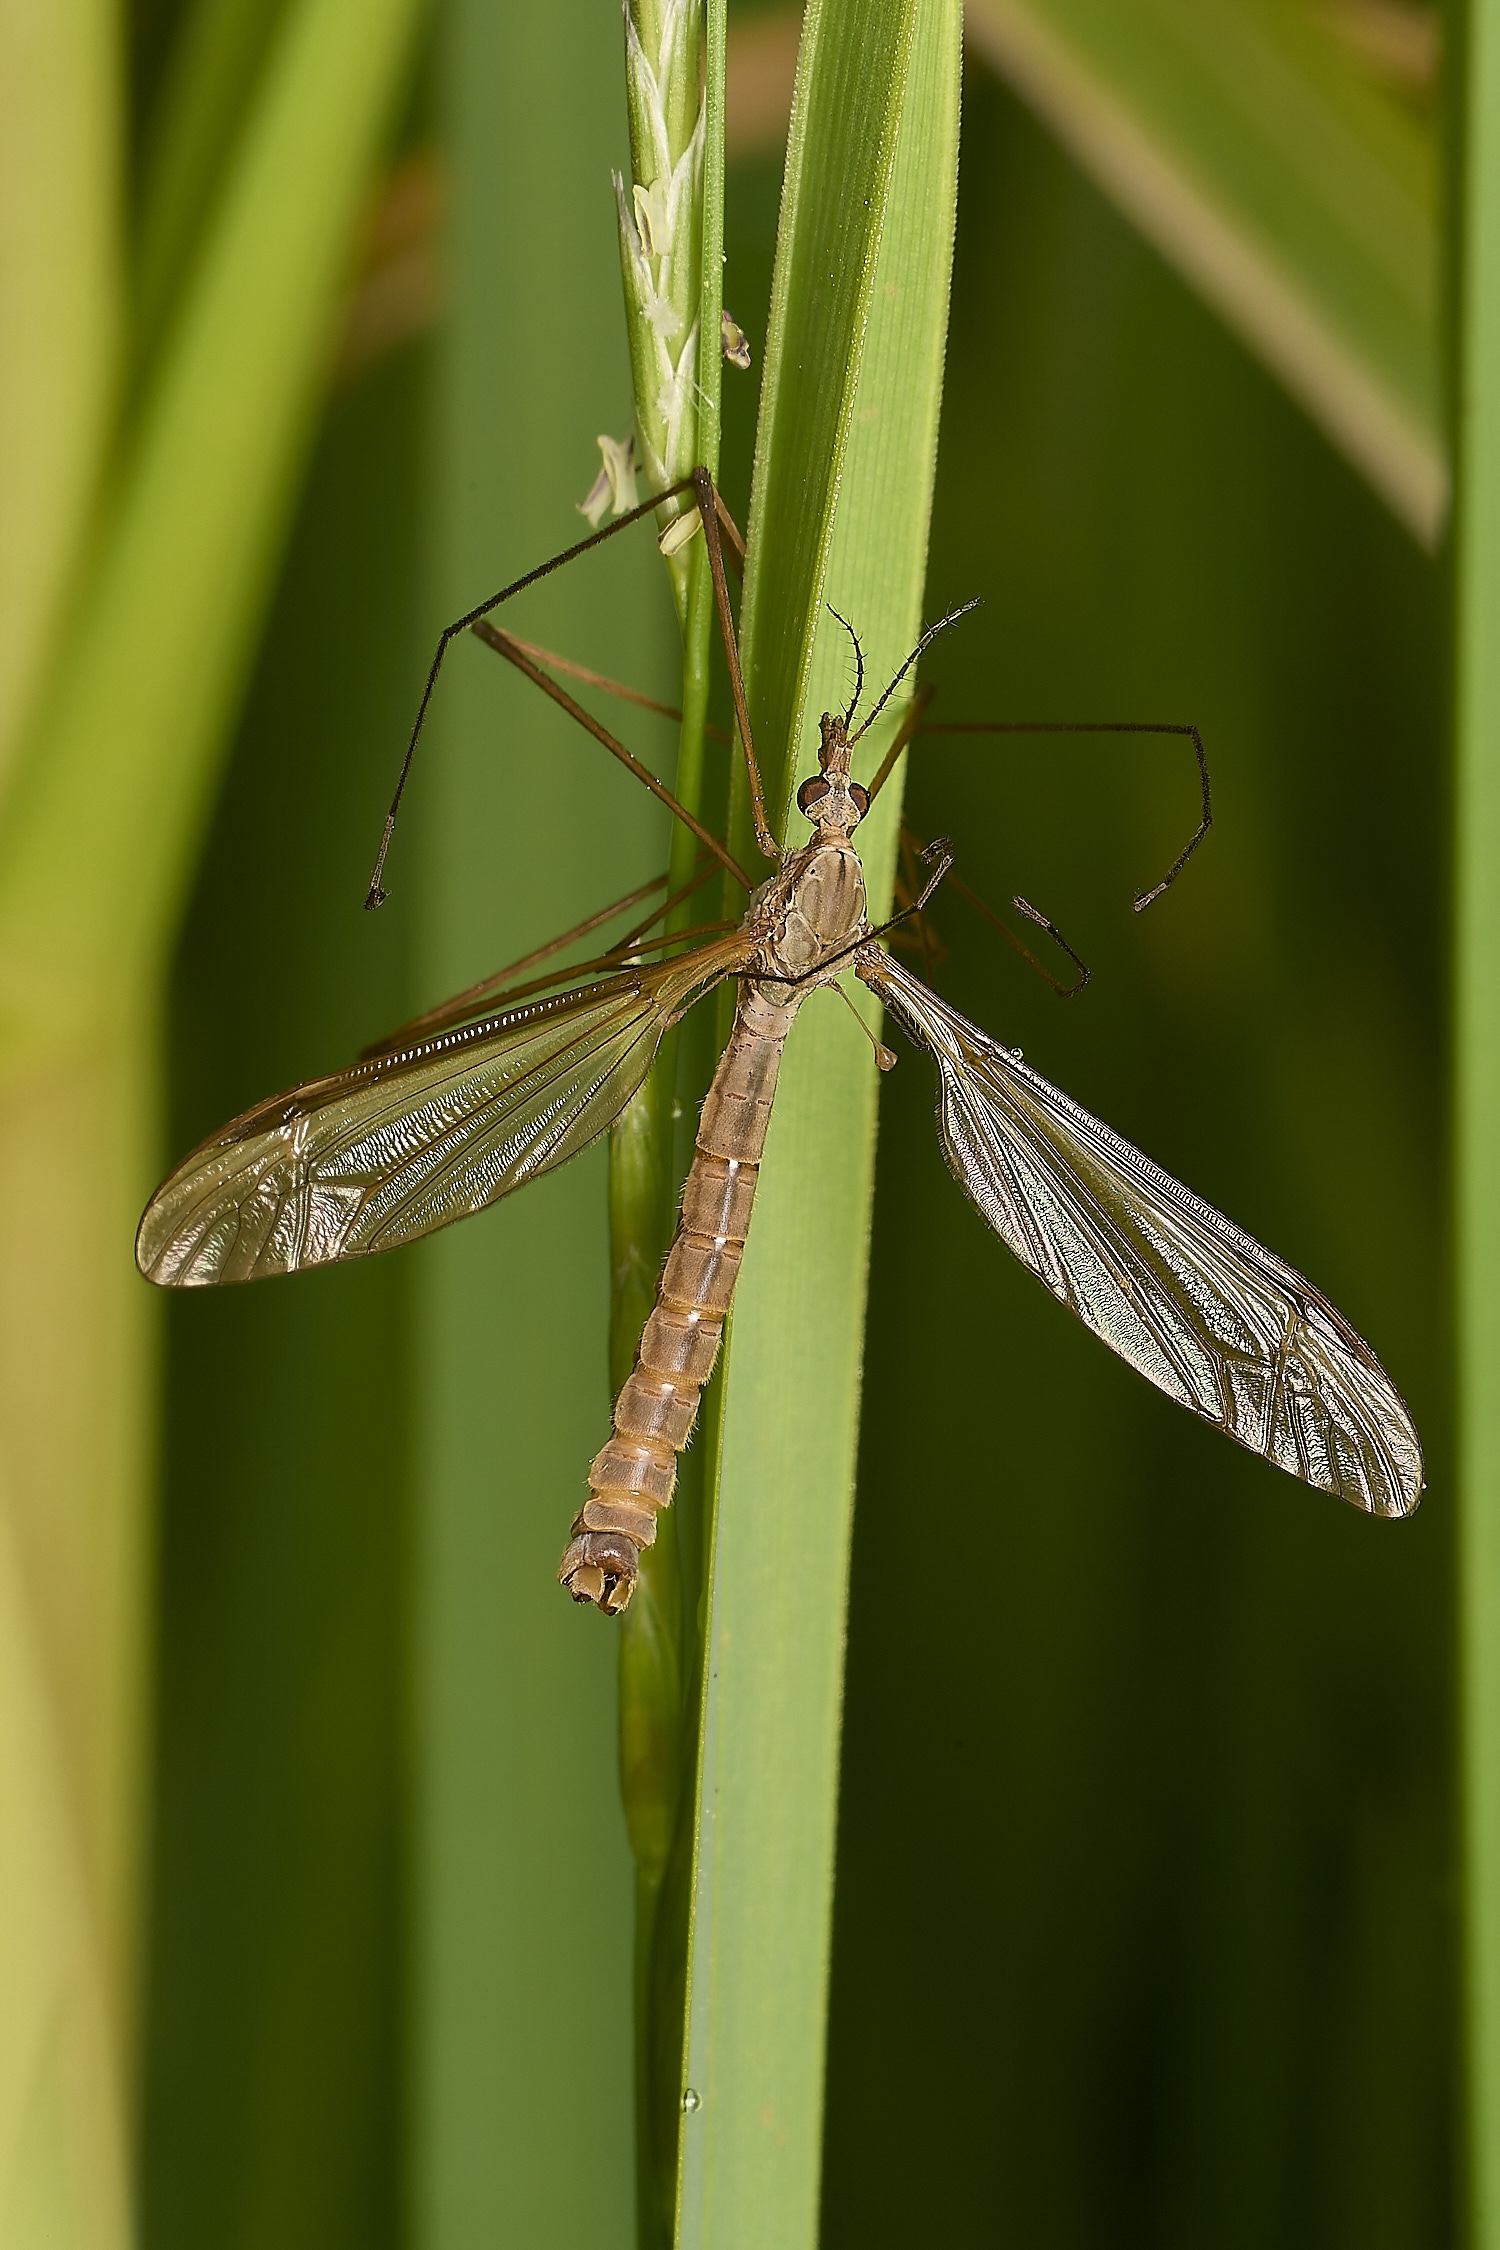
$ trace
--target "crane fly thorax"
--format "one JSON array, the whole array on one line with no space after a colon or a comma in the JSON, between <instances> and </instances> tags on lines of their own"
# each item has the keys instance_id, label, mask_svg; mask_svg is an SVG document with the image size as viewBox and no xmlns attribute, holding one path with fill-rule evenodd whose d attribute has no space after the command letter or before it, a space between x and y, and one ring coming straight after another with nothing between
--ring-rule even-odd
<instances>
[{"instance_id":1,"label":"crane fly thorax","mask_svg":"<svg viewBox=\"0 0 1500 2250\"><path fill-rule=\"evenodd\" d=\"M841 952L867 931L865 888L859 856L846 837L821 835L787 863L772 910L765 973L803 977L832 955Z\"/></svg>"}]
</instances>

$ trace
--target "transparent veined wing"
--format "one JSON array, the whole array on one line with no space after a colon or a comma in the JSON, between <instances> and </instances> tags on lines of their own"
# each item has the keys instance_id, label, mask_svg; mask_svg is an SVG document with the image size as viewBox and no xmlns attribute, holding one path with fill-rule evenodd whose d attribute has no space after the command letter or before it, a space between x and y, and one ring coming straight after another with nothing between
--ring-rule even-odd
<instances>
[{"instance_id":1,"label":"transparent veined wing","mask_svg":"<svg viewBox=\"0 0 1500 2250\"><path fill-rule=\"evenodd\" d=\"M950 1168L989 1223L1021 1261L1102 1340L1165 1393L1286 1471L1377 1516L1403 1516L1415 1508L1423 1484L1420 1444L1407 1409L1368 1346L1308 1282L940 1000L888 954L862 955L858 973L934 1055L940 1080L939 1129Z\"/></svg>"},{"instance_id":2,"label":"transparent veined wing","mask_svg":"<svg viewBox=\"0 0 1500 2250\"><path fill-rule=\"evenodd\" d=\"M736 932L662 965L641 968L414 1043L264 1102L217 1133L183 1161L152 1199L140 1224L136 1253L141 1273L163 1286L198 1286L247 1280L384 1251L470 1215L578 1153L615 1120L645 1078L664 1032L697 998L748 961L752 946Z\"/></svg>"}]
</instances>

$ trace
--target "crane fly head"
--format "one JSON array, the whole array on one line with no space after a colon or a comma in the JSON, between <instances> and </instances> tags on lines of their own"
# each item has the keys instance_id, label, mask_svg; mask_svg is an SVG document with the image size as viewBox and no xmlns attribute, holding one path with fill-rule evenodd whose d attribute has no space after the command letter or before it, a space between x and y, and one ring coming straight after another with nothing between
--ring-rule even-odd
<instances>
[{"instance_id":1,"label":"crane fly head","mask_svg":"<svg viewBox=\"0 0 1500 2250\"><path fill-rule=\"evenodd\" d=\"M821 721L820 772L803 783L796 798L800 809L821 833L849 836L868 811L869 799L865 788L850 781L850 750L846 719L837 714L824 713Z\"/></svg>"}]
</instances>

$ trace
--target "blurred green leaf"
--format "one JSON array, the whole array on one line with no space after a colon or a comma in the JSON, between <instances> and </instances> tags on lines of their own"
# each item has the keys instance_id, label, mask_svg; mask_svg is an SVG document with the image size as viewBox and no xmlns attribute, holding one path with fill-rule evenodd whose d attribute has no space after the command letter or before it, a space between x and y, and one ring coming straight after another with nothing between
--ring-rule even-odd
<instances>
[{"instance_id":1,"label":"blurred green leaf","mask_svg":"<svg viewBox=\"0 0 1500 2250\"><path fill-rule=\"evenodd\" d=\"M0 10L0 325L7 342L0 363L0 790L9 775L19 738L43 681L80 547L87 532L114 399L122 288L118 169L121 155L112 11L104 0L8 0Z\"/></svg>"},{"instance_id":2,"label":"blurred green leaf","mask_svg":"<svg viewBox=\"0 0 1500 2250\"><path fill-rule=\"evenodd\" d=\"M620 1799L613 1631L568 1601L554 1577L588 1463L608 1431L605 1151L600 1147L496 1210L414 1249L417 1509L411 2225L424 2250L467 2250L476 2241L614 2250L633 2239L630 2013L632 1870ZM597 432L623 437L631 399L610 171L628 162L618 0L557 0L532 8L459 0L446 17L443 129L453 166L452 321L439 364L433 431L433 563L423 636L584 534L577 508L598 468ZM542 942L666 866L669 824L660 806L534 687L467 636L448 661L413 790L405 859L393 855L390 917L414 917L420 998L430 1001ZM664 568L645 524L534 588L506 616L516 631L671 703L682 651ZM652 764L671 755L666 722L606 714Z\"/></svg>"},{"instance_id":3,"label":"blurred green leaf","mask_svg":"<svg viewBox=\"0 0 1500 2250\"><path fill-rule=\"evenodd\" d=\"M100 555L30 750L5 802L0 848L0 989L17 1009L23 983L50 1012L68 983L107 971L112 978L147 961L171 926L203 812L211 759L252 643L319 392L337 287L348 259L351 230L419 12L419 0L305 0L287 18L169 357L162 365L100 542Z\"/></svg>"},{"instance_id":4,"label":"blurred green leaf","mask_svg":"<svg viewBox=\"0 0 1500 2250\"><path fill-rule=\"evenodd\" d=\"M1461 1489L1461 1627L1465 1806L1468 2099L1471 2209L1475 2250L1500 2246L1500 1387L1495 1379L1500 1350L1500 781L1500 270L1500 5L1477 0L1469 13L1461 289L1457 583L1456 1151Z\"/></svg>"},{"instance_id":5,"label":"blurred green leaf","mask_svg":"<svg viewBox=\"0 0 1500 2250\"><path fill-rule=\"evenodd\" d=\"M384 2250L398 2240L402 2160L400 1815L404 1812L405 1634L409 1594L409 1261L378 1258L280 1289L172 1292L164 1303L163 1466L154 1609L155 1732L141 2136L141 2234L150 2249ZM172 965L167 1147L175 1153L259 1096L351 1054L363 1036L406 1015L408 922L363 914L375 749L398 742L410 720L411 678L431 653L412 632L422 564L428 353L406 350L331 400ZM248 888L238 874L248 857L260 872Z\"/></svg>"},{"instance_id":6,"label":"blurred green leaf","mask_svg":"<svg viewBox=\"0 0 1500 2250\"><path fill-rule=\"evenodd\" d=\"M11 759L0 814L0 1482L14 1566L8 1652L19 1723L0 1796L0 1859L24 1870L7 1919L5 2080L16 2106L12 2169L0 2176L0 2233L19 2242L50 2232L97 2250L113 2250L127 2226L139 1862L154 1308L132 1269L129 1242L156 1166L158 971L178 913L224 725L253 642L316 402L351 229L418 20L417 0L302 0L286 13L174 327L120 458L101 464L103 421L115 381L118 191L113 32L103 10L18 11L46 31L13 86L34 108L14 146L34 176L6 168L7 230L24 214L43 214L4 281L24 314L7 347L13 423L37 458L18 478L24 501L9 570L38 570L20 663L7 678L29 721Z\"/></svg>"},{"instance_id":7,"label":"blurred green leaf","mask_svg":"<svg viewBox=\"0 0 1500 2250\"><path fill-rule=\"evenodd\" d=\"M1302 0L968 0L966 19L973 44L1042 115L1075 159L1279 379L1419 540L1434 546L1447 513L1448 476L1440 364L1436 10L1352 0L1315 8Z\"/></svg>"},{"instance_id":8,"label":"blurred green leaf","mask_svg":"<svg viewBox=\"0 0 1500 2250\"><path fill-rule=\"evenodd\" d=\"M136 384L149 365L203 243L212 232L219 192L233 171L241 132L261 90L262 74L288 10L290 0L201 0L183 16L147 135L132 273L132 374Z\"/></svg>"}]
</instances>

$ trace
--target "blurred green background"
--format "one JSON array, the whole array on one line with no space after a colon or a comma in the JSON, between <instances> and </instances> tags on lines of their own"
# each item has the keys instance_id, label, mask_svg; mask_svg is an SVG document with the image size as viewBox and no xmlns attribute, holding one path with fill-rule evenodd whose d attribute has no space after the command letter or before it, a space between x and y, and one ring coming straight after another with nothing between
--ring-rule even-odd
<instances>
[{"instance_id":1,"label":"blurred green background","mask_svg":"<svg viewBox=\"0 0 1500 2250\"><path fill-rule=\"evenodd\" d=\"M908 816L997 907L1019 889L1053 915L1095 971L1087 993L1060 1004L957 899L939 908L944 995L1316 1279L1382 1354L1424 1431L1431 1487L1414 1524L1368 1524L1196 1428L1101 1351L1002 1256L942 1167L926 1061L908 1050L883 1092L835 1926L824 2239L849 2244L1424 2246L1455 2241L1457 1953L1451 1724L1451 1455L1444 1255L1445 606L1443 573L1010 94L976 63L967 77L953 317L927 608L984 603L933 652L940 715L1194 719L1214 766L1216 830L1177 887L1139 920L1128 909L1194 825L1194 773L1181 744L925 742L914 751ZM554 1551L606 1414L603 1159L592 1156L497 1215L386 1263L169 1307L144 2081L143 2240L148 2247L628 2242L630 1868L614 1789L613 1645L551 1587ZM662 822L479 650L460 650L381 918L358 909L404 729L438 624L574 536L597 429L623 435L631 409L606 171L625 148L613 0L536 10L452 0L397 150L446 183L448 314L356 356L333 388L172 972L170 1150L645 878L665 856ZM660 693L672 677L669 599L650 549L575 572L517 628ZM774 143L730 165L725 298L759 350L780 180ZM755 381L728 376L724 486L744 519Z\"/></svg>"}]
</instances>

